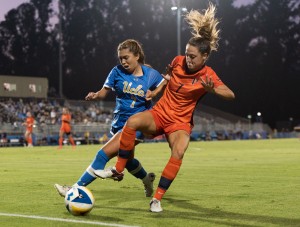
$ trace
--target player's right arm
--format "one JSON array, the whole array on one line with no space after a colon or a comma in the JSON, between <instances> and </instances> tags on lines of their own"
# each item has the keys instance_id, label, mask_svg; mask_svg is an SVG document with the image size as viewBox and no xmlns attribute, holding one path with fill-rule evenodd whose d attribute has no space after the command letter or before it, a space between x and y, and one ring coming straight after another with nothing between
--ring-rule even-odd
<instances>
[{"instance_id":1,"label":"player's right arm","mask_svg":"<svg viewBox=\"0 0 300 227\"><path fill-rule=\"evenodd\" d=\"M156 97L158 95L163 92L168 82L167 80L164 80L156 89L152 91L148 90L147 89L146 97L145 97L147 101L149 101Z\"/></svg>"},{"instance_id":2,"label":"player's right arm","mask_svg":"<svg viewBox=\"0 0 300 227\"><path fill-rule=\"evenodd\" d=\"M89 100L87 101L94 100L101 100L105 98L106 96L107 98L107 96L111 90L111 88L107 87L103 87L102 89L97 92L89 92L87 96L86 95L85 100Z\"/></svg>"},{"instance_id":3,"label":"player's right arm","mask_svg":"<svg viewBox=\"0 0 300 227\"><path fill-rule=\"evenodd\" d=\"M160 94L165 91L166 86L171 78L172 70L173 70L173 66L170 64L166 67L166 71L165 74L161 74L161 75L164 79L156 89L152 91L151 90L147 90L146 96L146 100L149 101L151 100Z\"/></svg>"}]
</instances>

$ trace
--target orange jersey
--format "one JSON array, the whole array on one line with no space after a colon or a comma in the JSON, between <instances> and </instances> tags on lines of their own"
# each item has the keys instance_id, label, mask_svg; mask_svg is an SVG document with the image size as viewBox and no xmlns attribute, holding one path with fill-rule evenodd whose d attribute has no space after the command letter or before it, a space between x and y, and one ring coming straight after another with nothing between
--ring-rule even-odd
<instances>
[{"instance_id":1,"label":"orange jersey","mask_svg":"<svg viewBox=\"0 0 300 227\"><path fill-rule=\"evenodd\" d=\"M201 77L206 82L206 74L209 78L211 77L215 88L224 84L219 78L215 72L209 67L205 66L199 71L192 74L186 72L186 67L185 56L178 56L174 58L171 64L173 68L171 78L165 90L163 95L153 108L154 112L158 114L165 124L170 124L174 123L179 124L193 124L192 119L193 113L197 104L201 97L202 97L207 93L204 88L200 82L199 78Z\"/></svg>"},{"instance_id":2,"label":"orange jersey","mask_svg":"<svg viewBox=\"0 0 300 227\"><path fill-rule=\"evenodd\" d=\"M26 120L26 130L32 132L33 127L34 123L34 118L32 117L27 117Z\"/></svg>"},{"instance_id":3,"label":"orange jersey","mask_svg":"<svg viewBox=\"0 0 300 227\"><path fill-rule=\"evenodd\" d=\"M63 114L61 118L62 122L61 126L61 130L68 133L69 132L71 131L71 125L70 127L71 118L71 114Z\"/></svg>"}]
</instances>

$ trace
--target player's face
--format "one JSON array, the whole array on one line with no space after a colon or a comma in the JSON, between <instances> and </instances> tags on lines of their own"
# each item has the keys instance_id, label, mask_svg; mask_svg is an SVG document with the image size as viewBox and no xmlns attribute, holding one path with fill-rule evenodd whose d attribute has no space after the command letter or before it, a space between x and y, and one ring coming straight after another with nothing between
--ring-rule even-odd
<instances>
[{"instance_id":1,"label":"player's face","mask_svg":"<svg viewBox=\"0 0 300 227\"><path fill-rule=\"evenodd\" d=\"M188 69L192 72L194 72L202 68L202 67L205 63L207 59L207 54L201 54L197 48L198 47L193 46L189 44L186 45L186 50L185 54L186 58L186 62Z\"/></svg>"},{"instance_id":2,"label":"player's face","mask_svg":"<svg viewBox=\"0 0 300 227\"><path fill-rule=\"evenodd\" d=\"M139 57L140 56L136 56L131 52L130 52L128 48L124 49L123 49L119 51L118 50L118 54L119 60L121 64L125 69L127 71L130 73L134 72L137 67L138 67L139 63L138 61Z\"/></svg>"}]
</instances>

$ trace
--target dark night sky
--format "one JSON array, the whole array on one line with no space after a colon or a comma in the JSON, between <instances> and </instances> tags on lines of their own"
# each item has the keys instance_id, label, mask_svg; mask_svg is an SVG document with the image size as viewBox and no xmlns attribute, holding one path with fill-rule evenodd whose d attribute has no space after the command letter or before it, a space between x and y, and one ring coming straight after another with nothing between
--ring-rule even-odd
<instances>
[{"instance_id":1,"label":"dark night sky","mask_svg":"<svg viewBox=\"0 0 300 227\"><path fill-rule=\"evenodd\" d=\"M236 101L227 102L208 94L201 102L206 105L214 107L246 118L250 113L254 120L257 112L261 112L263 121L274 127L277 121L288 121L293 118L294 124L300 123L300 90L297 86L300 82L300 77L299 58L300 43L299 38L300 23L299 14L291 15L285 15L283 7L288 1L288 5L299 11L299 0L279 0L266 5L268 1L242 0L234 0L231 8L222 1L218 1L217 15L220 19L221 39L218 52L213 52L208 62L221 78L236 94ZM147 62L161 72L176 54L177 45L176 28L176 15L170 11L170 6L176 1L163 1L153 0L145 2L137 0L127 0L121 2L129 4L130 12L118 1L113 1L108 3L116 6L107 6L107 15L108 27L102 26L106 21L97 14L88 13L86 17L79 14L73 15L74 20L63 31L64 39L69 42L64 48L67 52L65 56L63 92L66 97L72 99L83 99L87 92L99 90L111 68L118 63L115 51L118 43L128 38L135 38L143 43ZM181 0L188 10L193 9L202 9L207 6L208 1L199 2L195 0ZM190 37L190 31L182 20L181 33L181 49L183 53L187 41ZM58 90L58 75L49 73L49 84ZM86 39L85 29L95 22L95 27L88 31L95 37L96 43ZM279 24L288 18L294 18L296 29ZM4 6L14 0L1 0L0 17L4 14L3 9L9 9ZM293 37L299 41L292 42L291 38L287 41L287 37ZM26 75L25 70L13 74ZM52 64L58 60L57 55L51 60ZM40 75L38 70L27 74ZM52 23L58 22L55 17L51 19ZM150 7L153 1L155 10ZM50 59L45 59L47 65ZM291 14L295 13L295 10L291 10ZM65 83L71 79L72 83ZM131 20L134 26L130 27ZM119 7L119 12L114 8ZM120 11L124 14L117 15ZM13 68L13 73L18 71ZM0 69L1 74L5 71ZM99 33L93 31L98 29ZM108 30L112 34L107 34ZM94 55L89 53L94 51ZM109 22L110 18L113 22Z\"/></svg>"}]
</instances>

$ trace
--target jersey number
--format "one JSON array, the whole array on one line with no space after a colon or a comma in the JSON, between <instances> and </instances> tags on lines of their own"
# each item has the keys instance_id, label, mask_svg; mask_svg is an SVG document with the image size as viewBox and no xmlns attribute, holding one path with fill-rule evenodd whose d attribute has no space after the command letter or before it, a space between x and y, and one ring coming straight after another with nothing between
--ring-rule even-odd
<instances>
[{"instance_id":1,"label":"jersey number","mask_svg":"<svg viewBox=\"0 0 300 227\"><path fill-rule=\"evenodd\" d=\"M177 94L178 92L178 91L185 85L180 83L180 85L176 91Z\"/></svg>"},{"instance_id":2,"label":"jersey number","mask_svg":"<svg viewBox=\"0 0 300 227\"><path fill-rule=\"evenodd\" d=\"M135 96L131 96L131 100L132 98L133 100L130 106L132 108L134 108L134 106L136 102L136 97Z\"/></svg>"}]
</instances>

